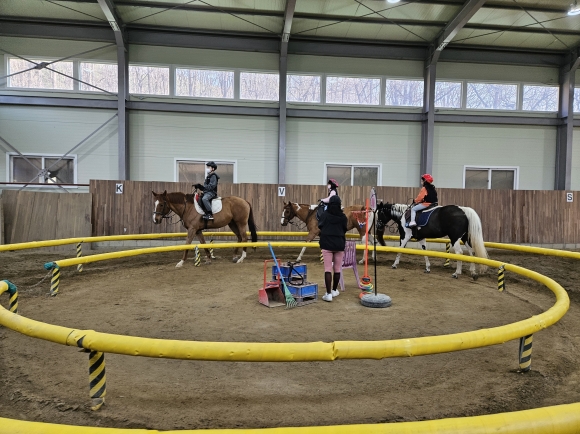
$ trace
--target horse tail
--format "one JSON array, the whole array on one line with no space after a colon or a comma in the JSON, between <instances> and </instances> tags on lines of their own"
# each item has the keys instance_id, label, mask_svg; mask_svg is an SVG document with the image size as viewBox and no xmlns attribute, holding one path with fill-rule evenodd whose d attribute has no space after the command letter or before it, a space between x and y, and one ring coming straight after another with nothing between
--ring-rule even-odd
<instances>
[{"instance_id":1,"label":"horse tail","mask_svg":"<svg viewBox=\"0 0 580 434\"><path fill-rule=\"evenodd\" d=\"M475 256L482 258L488 258L488 254L484 245L481 221L477 213L471 207L459 207L465 214L468 220L468 237L469 243L474 250ZM487 269L487 265L479 264L480 273L484 273Z\"/></svg>"},{"instance_id":2,"label":"horse tail","mask_svg":"<svg viewBox=\"0 0 580 434\"><path fill-rule=\"evenodd\" d=\"M257 237L257 229L254 220L253 214L253 210L251 204L247 202L250 208L250 210L248 220L248 225L250 230L251 236L251 241L253 242L257 242L258 238Z\"/></svg>"}]
</instances>

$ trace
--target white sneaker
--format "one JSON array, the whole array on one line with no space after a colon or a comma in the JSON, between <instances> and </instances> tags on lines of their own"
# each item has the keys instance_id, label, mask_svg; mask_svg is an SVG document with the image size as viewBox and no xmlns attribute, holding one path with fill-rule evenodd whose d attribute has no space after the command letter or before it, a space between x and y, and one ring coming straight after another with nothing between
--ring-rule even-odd
<instances>
[{"instance_id":1,"label":"white sneaker","mask_svg":"<svg viewBox=\"0 0 580 434\"><path fill-rule=\"evenodd\" d=\"M408 227L413 227L417 226L417 223L415 221L411 221L410 223L409 221Z\"/></svg>"},{"instance_id":2,"label":"white sneaker","mask_svg":"<svg viewBox=\"0 0 580 434\"><path fill-rule=\"evenodd\" d=\"M332 294L326 293L322 296L322 298L323 300L328 302L332 302L333 296Z\"/></svg>"},{"instance_id":3,"label":"white sneaker","mask_svg":"<svg viewBox=\"0 0 580 434\"><path fill-rule=\"evenodd\" d=\"M331 293L332 297L336 297L340 295L340 292L337 290L332 290Z\"/></svg>"}]
</instances>

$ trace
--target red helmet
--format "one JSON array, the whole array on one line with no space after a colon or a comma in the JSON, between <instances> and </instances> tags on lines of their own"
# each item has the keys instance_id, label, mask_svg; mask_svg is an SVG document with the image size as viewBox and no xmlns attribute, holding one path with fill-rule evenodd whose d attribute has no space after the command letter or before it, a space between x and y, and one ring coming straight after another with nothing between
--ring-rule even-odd
<instances>
[{"instance_id":1,"label":"red helmet","mask_svg":"<svg viewBox=\"0 0 580 434\"><path fill-rule=\"evenodd\" d=\"M330 185L335 187L333 188L338 188L339 186L338 182L334 179L329 179L328 182L328 184L332 184Z\"/></svg>"},{"instance_id":2,"label":"red helmet","mask_svg":"<svg viewBox=\"0 0 580 434\"><path fill-rule=\"evenodd\" d=\"M433 183L433 177L429 174L423 174L421 178L430 183Z\"/></svg>"}]
</instances>

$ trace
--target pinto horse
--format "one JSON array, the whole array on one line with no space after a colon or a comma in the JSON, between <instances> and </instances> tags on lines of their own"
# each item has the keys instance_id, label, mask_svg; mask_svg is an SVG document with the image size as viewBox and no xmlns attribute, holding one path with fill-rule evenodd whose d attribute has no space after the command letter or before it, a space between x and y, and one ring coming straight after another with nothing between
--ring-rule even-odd
<instances>
[{"instance_id":1,"label":"pinto horse","mask_svg":"<svg viewBox=\"0 0 580 434\"><path fill-rule=\"evenodd\" d=\"M377 208L377 239L381 245L385 245L383 237L386 224L392 220L397 224L400 237L400 245L403 249L411 238L417 239L423 250L426 250L425 238L434 238L448 236L456 254L462 254L461 240L465 244L470 255L484 258L488 257L483 240L481 220L473 208L450 205L435 208L432 213L426 225L421 227L417 226L412 228L406 227L405 213L409 206L405 204L384 204L380 202ZM456 270L452 277L458 278L462 271L462 262L458 260ZM470 270L473 278L477 280L478 276L475 271L475 263L470 263ZM401 256L399 252L391 268L397 268ZM429 258L425 256L426 266L425 272L430 273ZM487 266L479 264L480 273L486 272Z\"/></svg>"},{"instance_id":2,"label":"pinto horse","mask_svg":"<svg viewBox=\"0 0 580 434\"><path fill-rule=\"evenodd\" d=\"M308 234L305 242L309 242L319 235L320 231L316 217L316 213L318 206L315 205L301 204L289 202L284 202L284 207L281 222L281 226L287 226L288 223L293 224L292 219L297 218L307 225ZM347 218L347 230L356 229L361 238L364 245L365 240L365 233L364 224L360 226L353 211L365 211L364 206L356 205L344 208L343 211ZM373 214L369 213L369 228L373 226ZM304 247L297 259L299 263L307 247ZM369 229L369 240L373 240L372 236ZM374 259L374 250L372 253ZM360 263L364 262L363 258Z\"/></svg>"},{"instance_id":3,"label":"pinto horse","mask_svg":"<svg viewBox=\"0 0 580 434\"><path fill-rule=\"evenodd\" d=\"M257 234L251 205L245 200L234 196L222 198L222 210L214 215L214 220L204 221L201 214L196 211L192 196L180 192L162 193L158 194L152 191L155 201L155 209L153 215L154 224L160 224L172 211L178 216L187 230L187 237L186 244L191 244L195 235L199 240L201 244L206 244L202 231L206 229L216 229L228 225L237 237L239 242L247 242L246 228L249 227L252 242L257 242ZM242 263L247 254L244 246L242 254L239 258L237 246L234 250L233 262ZM184 250L182 259L175 267L181 267L187 258L189 250ZM206 264L211 264L211 257L209 249L205 249L207 259Z\"/></svg>"}]
</instances>

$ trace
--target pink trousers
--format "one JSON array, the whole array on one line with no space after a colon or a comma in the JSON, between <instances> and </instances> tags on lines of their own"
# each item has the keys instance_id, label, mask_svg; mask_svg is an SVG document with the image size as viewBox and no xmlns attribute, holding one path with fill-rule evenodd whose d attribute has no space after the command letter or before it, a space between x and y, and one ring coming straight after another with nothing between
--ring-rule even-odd
<instances>
[{"instance_id":1,"label":"pink trousers","mask_svg":"<svg viewBox=\"0 0 580 434\"><path fill-rule=\"evenodd\" d=\"M341 273L344 251L339 251L335 252L322 249L322 253L324 262L324 272L332 272L334 267L334 273Z\"/></svg>"}]
</instances>

